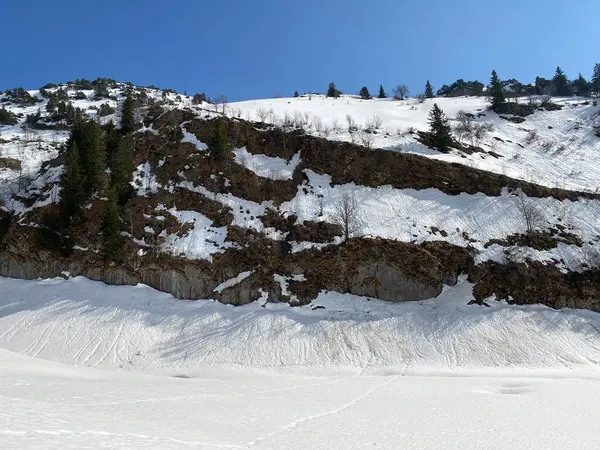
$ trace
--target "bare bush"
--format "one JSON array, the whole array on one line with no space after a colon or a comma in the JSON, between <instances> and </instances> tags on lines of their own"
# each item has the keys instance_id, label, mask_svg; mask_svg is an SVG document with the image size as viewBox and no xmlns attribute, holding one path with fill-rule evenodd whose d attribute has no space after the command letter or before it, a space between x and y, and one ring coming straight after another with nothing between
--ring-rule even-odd
<instances>
[{"instance_id":1,"label":"bare bush","mask_svg":"<svg viewBox=\"0 0 600 450\"><path fill-rule=\"evenodd\" d=\"M369 149L372 147L374 138L372 134L367 130L359 130L357 133L358 141L361 145Z\"/></svg>"},{"instance_id":2,"label":"bare bush","mask_svg":"<svg viewBox=\"0 0 600 450\"><path fill-rule=\"evenodd\" d=\"M309 127L311 123L311 113L307 111L302 114L304 122L304 126Z\"/></svg>"},{"instance_id":3,"label":"bare bush","mask_svg":"<svg viewBox=\"0 0 600 450\"><path fill-rule=\"evenodd\" d=\"M518 189L517 194L517 208L521 216L526 228L526 233L529 235L538 228L540 227L543 221L543 215L539 207L535 204L534 200L526 196L521 189Z\"/></svg>"},{"instance_id":4,"label":"bare bush","mask_svg":"<svg viewBox=\"0 0 600 450\"><path fill-rule=\"evenodd\" d=\"M352 133L357 130L356 123L354 119L350 114L346 114L346 116L345 116L348 126L348 132L351 133Z\"/></svg>"},{"instance_id":5,"label":"bare bush","mask_svg":"<svg viewBox=\"0 0 600 450\"><path fill-rule=\"evenodd\" d=\"M373 116L371 120L374 129L380 129L382 125L382 120L381 116L377 115L373 115Z\"/></svg>"},{"instance_id":6,"label":"bare bush","mask_svg":"<svg viewBox=\"0 0 600 450\"><path fill-rule=\"evenodd\" d=\"M337 134L341 131L341 127L339 122L337 118L335 118L332 120L332 124L331 128L333 133Z\"/></svg>"},{"instance_id":7,"label":"bare bush","mask_svg":"<svg viewBox=\"0 0 600 450\"><path fill-rule=\"evenodd\" d=\"M216 97L212 100L213 106L215 108L215 112L225 115L227 110L228 100L226 96L221 94Z\"/></svg>"},{"instance_id":8,"label":"bare bush","mask_svg":"<svg viewBox=\"0 0 600 450\"><path fill-rule=\"evenodd\" d=\"M473 134L474 128L473 120L474 118L473 114L467 112L463 110L460 110L457 115L455 120L458 122L455 128L455 133L461 143L466 139L471 139Z\"/></svg>"},{"instance_id":9,"label":"bare bush","mask_svg":"<svg viewBox=\"0 0 600 450\"><path fill-rule=\"evenodd\" d=\"M321 118L315 116L314 118L313 116L312 124L313 128L316 132L320 134L322 132L324 125L323 127L323 122Z\"/></svg>"},{"instance_id":10,"label":"bare bush","mask_svg":"<svg viewBox=\"0 0 600 450\"><path fill-rule=\"evenodd\" d=\"M259 108L256 113L258 117L261 122L265 122L267 118L269 115L269 111L263 108Z\"/></svg>"},{"instance_id":11,"label":"bare bush","mask_svg":"<svg viewBox=\"0 0 600 450\"><path fill-rule=\"evenodd\" d=\"M538 137L537 132L536 130L532 130L530 131L529 131L525 139L526 144L530 145L536 141Z\"/></svg>"},{"instance_id":12,"label":"bare bush","mask_svg":"<svg viewBox=\"0 0 600 450\"><path fill-rule=\"evenodd\" d=\"M293 116L294 124L295 128L300 129L302 129L304 125L304 121L303 117L301 113L297 111L295 111Z\"/></svg>"},{"instance_id":13,"label":"bare bush","mask_svg":"<svg viewBox=\"0 0 600 450\"><path fill-rule=\"evenodd\" d=\"M541 147L547 152L551 152L555 145L555 142L552 140L546 140L541 143Z\"/></svg>"},{"instance_id":14,"label":"bare bush","mask_svg":"<svg viewBox=\"0 0 600 450\"><path fill-rule=\"evenodd\" d=\"M399 84L392 90L394 99L399 100L403 100L408 96L409 92L409 90L407 86L403 84Z\"/></svg>"},{"instance_id":15,"label":"bare bush","mask_svg":"<svg viewBox=\"0 0 600 450\"><path fill-rule=\"evenodd\" d=\"M350 238L358 235L362 227L362 223L360 219L360 207L354 192L345 192L334 205L332 216L334 222L342 227L344 240L348 240Z\"/></svg>"}]
</instances>

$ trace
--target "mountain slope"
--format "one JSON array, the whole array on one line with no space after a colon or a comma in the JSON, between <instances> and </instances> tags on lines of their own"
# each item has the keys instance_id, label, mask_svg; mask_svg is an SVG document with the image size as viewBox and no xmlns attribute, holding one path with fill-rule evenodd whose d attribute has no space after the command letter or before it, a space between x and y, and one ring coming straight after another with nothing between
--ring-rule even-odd
<instances>
[{"instance_id":1,"label":"mountain slope","mask_svg":"<svg viewBox=\"0 0 600 450\"><path fill-rule=\"evenodd\" d=\"M500 116L488 110L483 98L459 98L418 101L364 100L346 96L334 100L317 95L229 104L195 104L190 97L111 82L107 89L82 90L72 84L29 93L35 103L25 107L13 94L0 98L7 110L22 115L15 125L2 127L2 157L23 160L23 171L4 169L0 194L5 200L5 210L17 215L4 239L4 263L0 264L0 274L24 277L55 276L64 271L120 284L143 282L183 298L216 298L228 303L245 303L264 297L300 304L310 302L324 289L393 300L418 300L441 294L443 283L456 283L458 273L466 272L475 286L474 298L480 302L493 295L521 303L542 302L551 306L600 307L596 297L600 233L595 161L600 141L594 134L598 108L585 99L541 99L527 116ZM44 213L52 212L61 195L57 183L64 166L60 146L68 135L63 129L32 133L31 127L68 128L68 118L55 121L43 95L67 95L73 106L82 108L102 122L118 120L123 99L129 89L137 97L140 128L126 139L136 167L132 180L136 193L122 216L123 234L127 237L126 262L120 266L106 265L100 256L98 225L106 198L98 194L86 208L86 220L74 230L73 256L57 259L40 250L34 236ZM478 138L465 136L446 153L425 146L427 114L434 100L452 117L465 110L471 127L486 124ZM233 152L224 160L216 161L207 150L224 115ZM338 207L348 199L356 204L354 232L346 243ZM115 111L99 118L103 103Z\"/></svg>"}]
</instances>

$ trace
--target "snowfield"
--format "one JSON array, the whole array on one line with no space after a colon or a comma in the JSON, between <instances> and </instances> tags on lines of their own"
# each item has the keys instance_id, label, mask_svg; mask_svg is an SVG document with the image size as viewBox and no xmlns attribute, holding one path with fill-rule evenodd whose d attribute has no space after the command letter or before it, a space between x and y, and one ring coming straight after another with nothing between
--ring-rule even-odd
<instances>
[{"instance_id":1,"label":"snowfield","mask_svg":"<svg viewBox=\"0 0 600 450\"><path fill-rule=\"evenodd\" d=\"M600 393L600 314L586 311L556 311L543 307L511 307L494 302L491 308L467 305L471 286L464 281L435 300L398 304L324 292L314 304L301 308L290 308L281 304L253 304L236 308L209 301L178 301L146 287L109 286L81 278L32 281L0 279L0 391L3 407L0 417L0 448L236 449L382 449L596 448L600 430L596 398Z\"/></svg>"}]
</instances>

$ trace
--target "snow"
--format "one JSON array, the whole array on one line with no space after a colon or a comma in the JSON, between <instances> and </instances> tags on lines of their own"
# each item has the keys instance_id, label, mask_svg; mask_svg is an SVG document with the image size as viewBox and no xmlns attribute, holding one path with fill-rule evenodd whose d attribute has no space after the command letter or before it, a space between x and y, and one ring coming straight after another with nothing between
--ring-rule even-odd
<instances>
[{"instance_id":1,"label":"snow","mask_svg":"<svg viewBox=\"0 0 600 450\"><path fill-rule=\"evenodd\" d=\"M583 310L554 310L541 306L510 306L502 302L490 301L490 307L467 305L472 298L472 285L463 279L455 286L447 286L438 298L417 302L394 303L324 291L309 305L294 308L284 303L251 304L235 308L212 301L182 301L144 286L110 286L76 277L69 280L61 279L29 281L0 278L0 348L57 362L111 369L116 368L160 374L193 374L211 367L250 368L277 373L298 373L314 375L355 375L359 373L374 375L402 370L407 374L507 368L548 369L574 369L600 374L600 314Z\"/></svg>"},{"instance_id":2,"label":"snow","mask_svg":"<svg viewBox=\"0 0 600 450\"><path fill-rule=\"evenodd\" d=\"M447 287L441 299L397 304L326 292L312 305L296 309L279 304L253 304L236 308L209 301L179 301L143 286L109 286L78 277L67 280L61 279L30 281L0 278L0 392L4 405L0 417L0 440L5 448L200 448L314 449L415 448L477 449L482 448L595 448L599 435L596 399L600 392L600 314L587 311L555 310L538 306L514 307L492 301L492 307L467 306L471 286L463 280L456 287Z\"/></svg>"},{"instance_id":3,"label":"snow","mask_svg":"<svg viewBox=\"0 0 600 450\"><path fill-rule=\"evenodd\" d=\"M352 184L331 186L331 177L306 169L308 183L299 187L294 199L281 205L278 210L296 215L298 224L307 221L322 221L335 222L335 206L345 194L354 195L359 208L358 218L362 226L358 235L419 243L430 241L443 240L455 245L472 247L479 252L478 261L499 260L498 246L484 247L492 239L504 239L513 233L526 233L526 228L518 197L504 189L499 197L491 197L481 194L448 195L436 189L395 189L390 186L381 186L373 188ZM570 232L581 237L584 243L583 247L559 243L558 248L547 251L536 251L532 249L526 254L522 254L520 260L524 260L525 256L542 261L562 260L560 268L580 271L582 262L597 252L590 242L600 235L600 201L581 199L575 202L568 200L561 201L551 198L529 198L525 196L527 202L531 203L539 213L541 230L560 222L564 226L569 226ZM294 252L319 246L315 244L300 243L294 245ZM447 236L431 232L432 227L446 232Z\"/></svg>"},{"instance_id":4,"label":"snow","mask_svg":"<svg viewBox=\"0 0 600 450\"><path fill-rule=\"evenodd\" d=\"M183 124L180 126L184 136L181 142L184 143L190 143L194 145L198 151L204 151L208 149L208 148L207 144L200 142L194 134L188 132L185 128Z\"/></svg>"},{"instance_id":5,"label":"snow","mask_svg":"<svg viewBox=\"0 0 600 450\"><path fill-rule=\"evenodd\" d=\"M161 246L161 251L190 259L201 259L212 261L211 255L224 252L231 244L225 242L227 233L227 227L212 227L212 221L201 213L194 211L182 211L172 208L167 211L172 215L183 225L190 224L191 228L183 232L182 236L175 234L167 235L165 241Z\"/></svg>"},{"instance_id":6,"label":"snow","mask_svg":"<svg viewBox=\"0 0 600 450\"><path fill-rule=\"evenodd\" d=\"M372 148L420 154L432 158L466 165L551 187L596 192L600 181L600 169L595 162L600 148L600 140L594 134L593 126L600 122L600 107L594 105L584 98L552 98L553 102L564 106L560 111L537 111L520 125L501 119L496 113L488 111L489 103L485 97L463 97L427 99L423 102L412 98L400 101L389 99L363 100L354 96L345 95L337 99L316 95L293 98L278 98L231 103L230 110L243 110L243 117L249 116L253 120L277 124L286 115L297 118L303 129L311 134L334 140L360 143L367 139ZM413 130L428 130L428 115L434 103L438 104L450 119L454 119L461 110L476 115L475 123L489 124L494 128L481 143L482 149L500 154L500 158L478 153L467 155L461 152L446 154L428 148L417 142L408 131ZM359 131L350 133L347 116L351 117ZM535 130L537 136L535 142L527 142L530 130ZM378 133L367 135L361 131L366 128L373 129ZM519 103L527 103L529 98L519 98ZM373 124L381 119L381 126L376 129ZM532 98L539 103L542 98Z\"/></svg>"},{"instance_id":7,"label":"snow","mask_svg":"<svg viewBox=\"0 0 600 450\"><path fill-rule=\"evenodd\" d=\"M300 162L300 153L298 153L289 161L279 158L249 153L245 147L233 149L233 153L235 157L235 161L252 171L258 176L275 180L291 180L294 171Z\"/></svg>"},{"instance_id":8,"label":"snow","mask_svg":"<svg viewBox=\"0 0 600 450\"><path fill-rule=\"evenodd\" d=\"M227 280L215 288L214 291L220 293L225 290L238 284L242 281L250 276L253 272L254 271L245 271L247 272L242 272L235 277Z\"/></svg>"},{"instance_id":9,"label":"snow","mask_svg":"<svg viewBox=\"0 0 600 450\"><path fill-rule=\"evenodd\" d=\"M149 194L153 194L157 193L159 188L162 187L157 181L155 176L152 172L151 163L147 162L138 166L136 171L134 171L133 176L132 186L137 189L137 196L146 196Z\"/></svg>"}]
</instances>

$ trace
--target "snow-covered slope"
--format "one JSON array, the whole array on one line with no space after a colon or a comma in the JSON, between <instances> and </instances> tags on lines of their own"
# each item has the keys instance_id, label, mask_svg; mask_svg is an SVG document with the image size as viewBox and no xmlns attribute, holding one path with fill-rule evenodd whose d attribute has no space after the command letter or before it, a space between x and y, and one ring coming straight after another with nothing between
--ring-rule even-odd
<instances>
[{"instance_id":1,"label":"snow-covered slope","mask_svg":"<svg viewBox=\"0 0 600 450\"><path fill-rule=\"evenodd\" d=\"M520 125L500 118L498 114L488 110L490 104L485 97L438 98L425 100L409 99L398 101L391 99L377 99L365 100L352 96L329 98L319 95L299 97L250 101L231 104L229 110L232 115L279 124L287 122L298 123L309 133L335 140L351 141L375 148L419 154L436 159L463 164L550 187L595 192L600 184L600 170L595 162L600 154L600 138L595 136L594 125L600 124L600 108L584 98L551 98L553 102L564 108L557 111L538 110ZM446 154L428 148L414 140L409 130L428 131L428 115L434 103L438 104L455 126L458 113L462 111L475 115L474 123L491 125L491 129L478 144L484 149L501 155L497 158L484 153L465 154L461 152ZM541 102L541 98L519 98L518 102L525 103L530 101ZM372 129L378 134L365 134L360 130ZM349 133L349 124L359 130Z\"/></svg>"},{"instance_id":2,"label":"snow-covered slope","mask_svg":"<svg viewBox=\"0 0 600 450\"><path fill-rule=\"evenodd\" d=\"M310 305L293 309L285 304L263 304L259 302L242 307L227 306L211 301L178 301L146 287L116 287L77 278L69 280L28 281L0 279L0 348L27 355L76 365L137 370L170 374L193 374L212 366L250 368L281 372L321 374L416 374L434 371L512 367L547 369L578 368L597 372L600 368L600 313L571 310L556 311L542 306L516 307L494 302L491 307L468 306L472 285L464 281L455 287L447 287L439 298L421 302L396 304L348 295L324 292Z\"/></svg>"}]
</instances>

